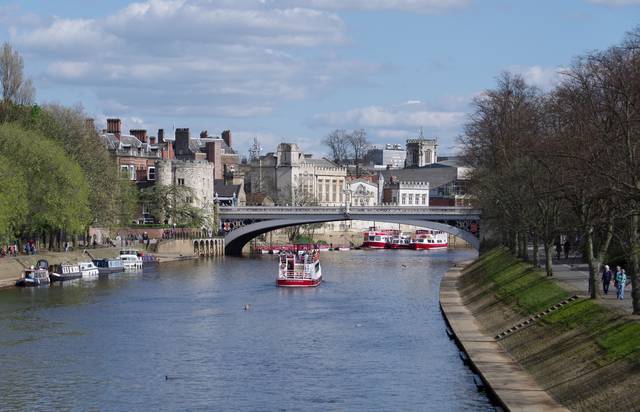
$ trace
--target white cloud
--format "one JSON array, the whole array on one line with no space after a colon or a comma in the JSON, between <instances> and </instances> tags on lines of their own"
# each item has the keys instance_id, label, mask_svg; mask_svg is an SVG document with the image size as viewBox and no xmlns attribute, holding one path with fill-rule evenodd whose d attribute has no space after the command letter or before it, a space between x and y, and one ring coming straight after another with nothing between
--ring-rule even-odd
<instances>
[{"instance_id":1,"label":"white cloud","mask_svg":"<svg viewBox=\"0 0 640 412\"><path fill-rule=\"evenodd\" d=\"M509 68L509 71L520 74L527 83L545 90L549 90L558 84L561 78L562 72L566 68L560 67L553 68L536 65L527 67L519 66L513 66Z\"/></svg>"},{"instance_id":2,"label":"white cloud","mask_svg":"<svg viewBox=\"0 0 640 412\"><path fill-rule=\"evenodd\" d=\"M458 111L438 110L436 106L414 100L399 105L381 106L369 106L338 112L333 112L316 114L310 121L311 126L317 129L365 129L372 143L404 143L407 138L416 137L422 128L425 137L438 137L443 153L451 153L455 137L459 134L466 119L466 112Z\"/></svg>"},{"instance_id":3,"label":"white cloud","mask_svg":"<svg viewBox=\"0 0 640 412\"><path fill-rule=\"evenodd\" d=\"M90 90L95 96L94 100L113 110L112 115L124 117L131 114L127 110L147 116L210 116L233 117L265 116L273 112L280 103L325 93L342 84L362 84L370 74L380 70L379 66L336 57L335 47L344 44L347 38L344 21L334 12L294 6L273 6L260 1L202 0L149 0L131 4L104 17L91 19L55 17L7 27L13 43L24 51L38 56L44 69L35 75L46 83L81 88L83 92ZM0 8L0 16L10 12Z\"/></svg>"}]
</instances>

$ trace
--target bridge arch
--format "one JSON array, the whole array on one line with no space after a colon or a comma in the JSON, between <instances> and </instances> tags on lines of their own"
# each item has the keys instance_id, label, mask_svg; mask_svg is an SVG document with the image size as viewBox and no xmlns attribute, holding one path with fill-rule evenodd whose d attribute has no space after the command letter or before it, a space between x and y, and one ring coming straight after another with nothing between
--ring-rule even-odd
<instances>
[{"instance_id":1,"label":"bridge arch","mask_svg":"<svg viewBox=\"0 0 640 412\"><path fill-rule=\"evenodd\" d=\"M410 216L402 217L389 216L387 217L378 215L374 216L360 216L350 219L331 217L306 218L302 216L293 218L266 220L252 223L231 231L225 235L225 255L238 256L242 254L243 247L254 238L260 235L274 230L296 225L351 220L358 220L405 224L439 230L458 237L466 241L475 249L479 250L480 244L480 240L473 234L463 229L445 223L428 220L415 219Z\"/></svg>"}]
</instances>

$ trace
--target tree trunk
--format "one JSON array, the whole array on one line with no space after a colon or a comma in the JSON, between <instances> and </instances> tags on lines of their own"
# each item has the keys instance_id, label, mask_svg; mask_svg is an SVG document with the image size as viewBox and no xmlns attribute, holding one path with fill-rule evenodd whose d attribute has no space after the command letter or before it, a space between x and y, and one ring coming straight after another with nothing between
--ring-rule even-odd
<instances>
[{"instance_id":1,"label":"tree trunk","mask_svg":"<svg viewBox=\"0 0 640 412\"><path fill-rule=\"evenodd\" d=\"M523 230L520 234L520 254L521 258L525 261L529 261L528 244L528 239L527 232Z\"/></svg>"},{"instance_id":2,"label":"tree trunk","mask_svg":"<svg viewBox=\"0 0 640 412\"><path fill-rule=\"evenodd\" d=\"M546 275L549 276L553 276L553 272L552 251L552 246L553 246L552 242L544 241L543 246L545 254L545 265Z\"/></svg>"},{"instance_id":3,"label":"tree trunk","mask_svg":"<svg viewBox=\"0 0 640 412\"><path fill-rule=\"evenodd\" d=\"M538 250L539 248L538 237L536 233L533 233L532 239L533 245L532 259L532 263L535 268L539 267Z\"/></svg>"},{"instance_id":4,"label":"tree trunk","mask_svg":"<svg viewBox=\"0 0 640 412\"><path fill-rule=\"evenodd\" d=\"M589 295L591 299L595 299L597 296L596 282L597 276L597 269L595 263L594 253L593 246L593 227L589 226L585 232L586 259L588 264L589 272L588 287L589 285Z\"/></svg>"}]
</instances>

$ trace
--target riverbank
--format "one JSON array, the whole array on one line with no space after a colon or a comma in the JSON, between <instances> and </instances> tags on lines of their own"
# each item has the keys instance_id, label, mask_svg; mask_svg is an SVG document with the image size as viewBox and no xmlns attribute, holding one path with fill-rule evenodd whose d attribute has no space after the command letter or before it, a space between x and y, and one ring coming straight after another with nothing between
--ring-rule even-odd
<instances>
[{"instance_id":1,"label":"riverbank","mask_svg":"<svg viewBox=\"0 0 640 412\"><path fill-rule=\"evenodd\" d=\"M501 248L485 254L462 270L452 270L443 278L441 301L445 315L449 318L467 313L471 316L466 322L477 327L477 336L462 337L478 350L469 352L472 363L482 363L500 352L512 360L533 379L535 385L561 405L571 410L585 411L600 410L634 410L640 403L640 392L635 390L640 384L640 320L614 308L580 297L567 301L574 293L556 279L550 279L538 270L514 258ZM514 392L519 395L514 399L525 398L532 392L529 386L508 389L513 381L498 376L484 375L491 390L498 386L508 390L501 393L496 390L496 394L504 401ZM520 409L521 405L512 406L505 402L507 408ZM491 367L499 369L500 362Z\"/></svg>"},{"instance_id":2,"label":"riverbank","mask_svg":"<svg viewBox=\"0 0 640 412\"><path fill-rule=\"evenodd\" d=\"M0 258L0 289L15 286L15 282L21 275L24 268L36 264L39 259L46 259L49 264L57 264L67 262L74 262L91 260L91 257L98 259L118 257L121 248L117 247L107 247L105 248L88 249L86 254L82 249L65 252L46 252L33 255L21 255L17 257L8 257ZM152 253L156 256L158 264L170 262L195 259L198 256L175 253L170 253Z\"/></svg>"}]
</instances>

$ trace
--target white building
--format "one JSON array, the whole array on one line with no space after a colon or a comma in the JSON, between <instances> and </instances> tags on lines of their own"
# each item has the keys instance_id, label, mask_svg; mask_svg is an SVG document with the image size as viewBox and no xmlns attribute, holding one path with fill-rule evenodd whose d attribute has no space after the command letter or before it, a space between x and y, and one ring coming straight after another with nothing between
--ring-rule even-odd
<instances>
[{"instance_id":1,"label":"white building","mask_svg":"<svg viewBox=\"0 0 640 412\"><path fill-rule=\"evenodd\" d=\"M375 206L379 204L379 193L378 184L362 179L356 179L347 183L350 194L350 202L351 206Z\"/></svg>"},{"instance_id":2,"label":"white building","mask_svg":"<svg viewBox=\"0 0 640 412\"><path fill-rule=\"evenodd\" d=\"M270 153L257 159L252 160L245 187L252 193L263 193L270 197L278 204L315 204L323 206L338 206L344 204L344 194L346 174L346 168L338 166L334 163L326 159L314 159L311 155L303 153L297 144L289 143L280 143L276 153Z\"/></svg>"},{"instance_id":3,"label":"white building","mask_svg":"<svg viewBox=\"0 0 640 412\"><path fill-rule=\"evenodd\" d=\"M384 187L384 203L402 206L429 206L429 182L421 181L393 181Z\"/></svg>"},{"instance_id":4,"label":"white building","mask_svg":"<svg viewBox=\"0 0 640 412\"><path fill-rule=\"evenodd\" d=\"M156 184L167 185L185 186L192 190L193 196L187 199L187 203L199 208L210 209L212 205L214 197L214 164L207 161L201 160L161 160L156 162Z\"/></svg>"}]
</instances>

